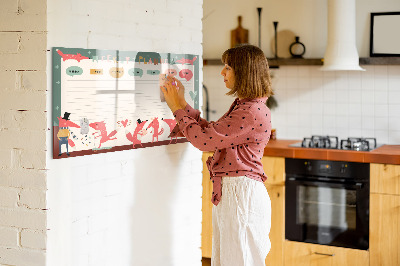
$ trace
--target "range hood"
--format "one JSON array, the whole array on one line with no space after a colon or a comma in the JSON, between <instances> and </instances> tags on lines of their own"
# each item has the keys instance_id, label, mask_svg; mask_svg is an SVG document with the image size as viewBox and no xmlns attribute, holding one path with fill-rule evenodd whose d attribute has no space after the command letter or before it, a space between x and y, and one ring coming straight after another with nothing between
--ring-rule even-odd
<instances>
[{"instance_id":1,"label":"range hood","mask_svg":"<svg viewBox=\"0 0 400 266\"><path fill-rule=\"evenodd\" d=\"M326 71L334 71L347 70L366 71L359 66L359 57L356 46L356 21L355 17L356 13L356 5L355 0L328 0L328 42L324 57L323 65L319 70Z\"/></svg>"}]
</instances>

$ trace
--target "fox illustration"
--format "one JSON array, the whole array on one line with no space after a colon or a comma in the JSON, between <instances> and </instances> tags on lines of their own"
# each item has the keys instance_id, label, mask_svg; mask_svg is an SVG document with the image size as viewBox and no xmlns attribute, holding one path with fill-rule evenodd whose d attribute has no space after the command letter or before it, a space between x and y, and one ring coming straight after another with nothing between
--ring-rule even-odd
<instances>
[{"instance_id":1,"label":"fox illustration","mask_svg":"<svg viewBox=\"0 0 400 266\"><path fill-rule=\"evenodd\" d=\"M98 148L100 148L102 144L110 140L115 140L116 138L117 137L112 138L117 132L117 130L112 131L110 134L108 134L106 129L106 125L104 121L100 121L102 122L94 122L89 124L89 126L96 130L96 132L92 134L95 135L96 133L100 135L95 136L95 139L100 137L100 143ZM97 132L97 130L99 131L101 132Z\"/></svg>"},{"instance_id":2,"label":"fox illustration","mask_svg":"<svg viewBox=\"0 0 400 266\"><path fill-rule=\"evenodd\" d=\"M172 131L175 127L177 123L175 119L163 119L162 117L162 121L163 121L168 124L168 125L170 128L170 132L172 132ZM171 140L169 144L171 144L173 140L173 137L171 137ZM177 137L175 137L176 142L177 141Z\"/></svg>"},{"instance_id":3,"label":"fox illustration","mask_svg":"<svg viewBox=\"0 0 400 266\"><path fill-rule=\"evenodd\" d=\"M192 60L184 58L183 58L179 60L174 61L177 63L181 63L182 65L184 64L188 64L193 65L197 58L197 56L195 56Z\"/></svg>"},{"instance_id":4,"label":"fox illustration","mask_svg":"<svg viewBox=\"0 0 400 266\"><path fill-rule=\"evenodd\" d=\"M61 50L57 50L57 53L63 58L63 62L64 61L71 59L74 59L78 61L79 62L83 59L90 59L87 57L83 56L79 53L75 54L77 55L71 54L64 54Z\"/></svg>"},{"instance_id":5,"label":"fox illustration","mask_svg":"<svg viewBox=\"0 0 400 266\"><path fill-rule=\"evenodd\" d=\"M153 132L152 141L153 143L155 138L156 139L158 143L158 136L162 135L164 131L164 130L162 127L160 131L158 131L159 129L159 125L160 125L157 117L156 116L148 126L146 129L146 130L151 127L153 127Z\"/></svg>"},{"instance_id":6,"label":"fox illustration","mask_svg":"<svg viewBox=\"0 0 400 266\"><path fill-rule=\"evenodd\" d=\"M138 139L138 135L143 136L147 134L147 130L143 130L143 128L148 120L142 121L139 119L138 118L136 127L133 133L133 134L126 129L126 131L125 131L127 139L133 143L133 148L135 148L135 145L138 144L142 146L143 147L141 140ZM128 124L129 123L121 121L124 127L126 128Z\"/></svg>"}]
</instances>

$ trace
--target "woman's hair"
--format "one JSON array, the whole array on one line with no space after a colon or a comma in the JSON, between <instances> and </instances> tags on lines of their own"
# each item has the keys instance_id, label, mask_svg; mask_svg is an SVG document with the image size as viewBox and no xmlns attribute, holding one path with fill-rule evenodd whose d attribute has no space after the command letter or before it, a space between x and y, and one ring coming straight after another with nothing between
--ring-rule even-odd
<instances>
[{"instance_id":1,"label":"woman's hair","mask_svg":"<svg viewBox=\"0 0 400 266\"><path fill-rule=\"evenodd\" d=\"M234 88L229 91L226 95L233 95L240 98L251 98L268 97L274 94L271 87L271 80L269 70L268 62L262 50L255 46L251 45L241 45L234 48L229 49L224 52L222 56L222 63L226 64L234 70L235 80Z\"/></svg>"}]
</instances>

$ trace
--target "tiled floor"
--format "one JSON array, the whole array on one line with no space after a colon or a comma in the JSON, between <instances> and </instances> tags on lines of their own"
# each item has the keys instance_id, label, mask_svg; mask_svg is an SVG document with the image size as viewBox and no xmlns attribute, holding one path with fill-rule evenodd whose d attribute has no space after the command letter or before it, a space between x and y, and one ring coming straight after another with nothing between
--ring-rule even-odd
<instances>
[{"instance_id":1,"label":"tiled floor","mask_svg":"<svg viewBox=\"0 0 400 266\"><path fill-rule=\"evenodd\" d=\"M202 261L202 266L211 266L211 259L209 258L204 258L203 256Z\"/></svg>"}]
</instances>

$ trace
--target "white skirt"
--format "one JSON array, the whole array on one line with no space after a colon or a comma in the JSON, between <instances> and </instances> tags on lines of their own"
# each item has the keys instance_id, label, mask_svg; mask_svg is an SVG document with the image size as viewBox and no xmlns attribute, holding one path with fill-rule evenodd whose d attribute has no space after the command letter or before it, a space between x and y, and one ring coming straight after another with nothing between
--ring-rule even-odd
<instances>
[{"instance_id":1,"label":"white skirt","mask_svg":"<svg viewBox=\"0 0 400 266\"><path fill-rule=\"evenodd\" d=\"M222 195L221 200L217 206L213 205L212 218L213 227L212 248L212 266L260 266L265 265L265 259L271 247L269 235L271 224L271 202L267 191L263 183L244 176L238 177L222 177Z\"/></svg>"}]
</instances>

